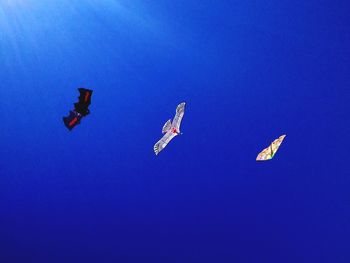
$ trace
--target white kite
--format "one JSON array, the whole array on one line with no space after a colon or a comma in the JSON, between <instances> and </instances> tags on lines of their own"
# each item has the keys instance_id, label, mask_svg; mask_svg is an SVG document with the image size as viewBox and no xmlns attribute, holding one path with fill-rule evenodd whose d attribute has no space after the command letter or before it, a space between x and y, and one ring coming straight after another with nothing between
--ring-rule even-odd
<instances>
[{"instance_id":1,"label":"white kite","mask_svg":"<svg viewBox=\"0 0 350 263\"><path fill-rule=\"evenodd\" d=\"M162 129L162 133L165 135L154 145L154 151L157 156L161 150L162 151L171 140L176 136L181 134L180 129L181 122L184 115L185 106L185 102L183 102L178 105L176 109L176 113L174 118L172 122L170 118L166 123L165 123Z\"/></svg>"},{"instance_id":2,"label":"white kite","mask_svg":"<svg viewBox=\"0 0 350 263\"><path fill-rule=\"evenodd\" d=\"M277 139L272 142L269 147L265 148L262 152L259 153L256 159L258 161L263 161L272 159L276 153L283 141L286 135L282 135Z\"/></svg>"}]
</instances>

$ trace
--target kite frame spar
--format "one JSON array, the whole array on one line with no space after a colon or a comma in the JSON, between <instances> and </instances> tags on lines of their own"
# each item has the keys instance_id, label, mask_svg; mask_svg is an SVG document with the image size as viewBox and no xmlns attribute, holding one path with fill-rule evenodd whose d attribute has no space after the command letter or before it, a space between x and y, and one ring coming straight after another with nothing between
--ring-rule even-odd
<instances>
[{"instance_id":1,"label":"kite frame spar","mask_svg":"<svg viewBox=\"0 0 350 263\"><path fill-rule=\"evenodd\" d=\"M167 145L174 137L181 134L180 129L181 124L184 114L186 102L183 102L178 105L176 109L176 113L174 118L172 122L170 118L166 123L165 123L162 129L162 133L165 135L154 145L154 151L157 156Z\"/></svg>"}]
</instances>

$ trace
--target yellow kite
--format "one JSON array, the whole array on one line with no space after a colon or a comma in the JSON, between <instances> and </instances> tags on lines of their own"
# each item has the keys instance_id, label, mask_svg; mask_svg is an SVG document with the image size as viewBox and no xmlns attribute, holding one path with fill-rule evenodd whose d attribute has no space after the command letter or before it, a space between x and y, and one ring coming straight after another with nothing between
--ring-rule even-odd
<instances>
[{"instance_id":1,"label":"yellow kite","mask_svg":"<svg viewBox=\"0 0 350 263\"><path fill-rule=\"evenodd\" d=\"M269 146L270 147L265 148L262 152L259 153L256 159L258 161L264 161L272 159L276 153L283 141L286 135L282 135L277 139L272 142Z\"/></svg>"}]
</instances>

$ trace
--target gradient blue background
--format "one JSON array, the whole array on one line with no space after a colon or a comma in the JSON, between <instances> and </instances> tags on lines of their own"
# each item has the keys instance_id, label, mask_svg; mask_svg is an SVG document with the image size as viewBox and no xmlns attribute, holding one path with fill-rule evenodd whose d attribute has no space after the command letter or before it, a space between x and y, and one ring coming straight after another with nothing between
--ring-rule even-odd
<instances>
[{"instance_id":1,"label":"gradient blue background","mask_svg":"<svg viewBox=\"0 0 350 263\"><path fill-rule=\"evenodd\" d=\"M350 52L349 1L312 0L304 1L282 0L256 1L128 0L59 0L0 0L0 262L150 262L154 263L257 262L261 263L300 262L350 262L350 193L349 146ZM157 158L153 152L153 144L160 138L162 125L175 114L176 104L186 100L187 106L182 128L184 135L177 137ZM63 125L62 116L67 115L77 98L79 86L93 89L91 114L71 133ZM263 163L255 162L256 154L284 132L288 136L274 160Z\"/></svg>"}]
</instances>

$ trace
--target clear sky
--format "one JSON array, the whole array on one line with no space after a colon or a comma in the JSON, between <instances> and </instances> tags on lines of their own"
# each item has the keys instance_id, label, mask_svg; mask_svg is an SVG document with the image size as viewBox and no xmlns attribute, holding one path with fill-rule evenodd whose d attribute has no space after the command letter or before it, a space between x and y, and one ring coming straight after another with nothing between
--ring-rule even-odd
<instances>
[{"instance_id":1,"label":"clear sky","mask_svg":"<svg viewBox=\"0 0 350 263\"><path fill-rule=\"evenodd\" d=\"M53 263L99 262L206 263L220 262L275 263L287 262L350 263L350 175L349 162L350 36L349 17L350 5L348 1L312 0L305 1L279 0L220 1L206 0L103 0L0 0L0 262ZM183 135L177 137L156 157L153 152L153 144L160 138L162 125L174 115L176 106L183 101L187 103L182 128ZM94 90L89 115L71 133L63 126L62 117L68 114L77 100L79 86ZM256 154L283 133L288 135L273 161L260 163L255 162Z\"/></svg>"}]
</instances>

